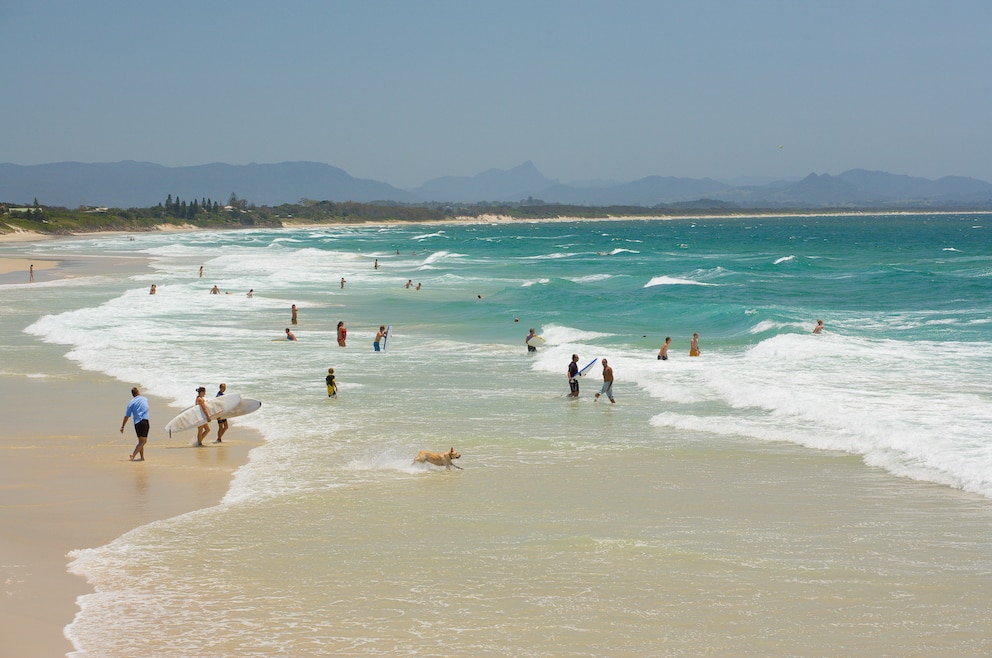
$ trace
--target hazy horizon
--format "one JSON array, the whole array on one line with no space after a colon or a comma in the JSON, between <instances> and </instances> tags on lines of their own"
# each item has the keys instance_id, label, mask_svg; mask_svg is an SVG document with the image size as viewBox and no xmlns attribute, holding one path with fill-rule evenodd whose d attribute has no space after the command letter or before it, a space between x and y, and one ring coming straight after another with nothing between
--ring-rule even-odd
<instances>
[{"instance_id":1,"label":"hazy horizon","mask_svg":"<svg viewBox=\"0 0 992 658\"><path fill-rule=\"evenodd\" d=\"M333 2L176 2L160 6L114 0L98 4L14 0L0 4L0 17L7 29L0 50L8 64L0 75L9 98L0 111L8 133L0 146L0 161L28 165L67 161L92 162L142 161L171 166L315 161L339 167L353 176L411 189L441 176L473 176L490 169L511 169L530 159L546 177L563 181L631 181L650 176L772 181L859 168L933 179L960 175L992 182L992 137L985 114L992 101L987 69L992 49L983 31L992 21L992 3L970 0L946 4L910 1L796 3L780 1L643 2L357 3Z\"/></svg>"}]
</instances>

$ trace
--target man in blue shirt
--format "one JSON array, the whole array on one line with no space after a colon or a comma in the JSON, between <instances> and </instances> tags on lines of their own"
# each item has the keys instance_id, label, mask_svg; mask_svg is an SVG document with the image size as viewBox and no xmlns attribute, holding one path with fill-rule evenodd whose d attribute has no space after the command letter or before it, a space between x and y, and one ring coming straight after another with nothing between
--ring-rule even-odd
<instances>
[{"instance_id":1,"label":"man in blue shirt","mask_svg":"<svg viewBox=\"0 0 992 658\"><path fill-rule=\"evenodd\" d=\"M135 431L137 436L138 442L134 450L130 456L130 461L135 461L137 457L141 457L136 461L144 461L144 447L147 442L149 427L149 405L147 399L140 395L140 390L136 387L131 388L132 398L127 407L120 431L123 434L126 423L129 417L133 418Z\"/></svg>"}]
</instances>

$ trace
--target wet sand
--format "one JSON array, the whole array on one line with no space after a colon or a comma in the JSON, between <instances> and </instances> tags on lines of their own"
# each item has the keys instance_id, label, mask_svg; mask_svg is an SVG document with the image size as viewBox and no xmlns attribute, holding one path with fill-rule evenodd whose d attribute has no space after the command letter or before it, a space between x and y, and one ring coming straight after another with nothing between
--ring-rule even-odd
<instances>
[{"instance_id":1,"label":"wet sand","mask_svg":"<svg viewBox=\"0 0 992 658\"><path fill-rule=\"evenodd\" d=\"M141 525L217 504L228 490L234 471L248 460L249 450L263 441L260 435L233 423L222 445L210 443L201 448L189 447L193 434L184 433L168 439L161 428L179 410L160 399L150 397L151 430L144 463L128 461L137 439L130 419L122 434L120 429L132 384L120 382L98 373L83 372L67 361L64 373L54 376L0 375L0 395L4 410L0 441L0 584L0 656L62 656L73 649L62 633L77 612L76 597L91 591L84 579L67 572L69 550L100 546ZM29 283L28 265L35 263L35 282L97 273L120 267L144 268L144 259L84 259L65 261L0 256L0 283ZM207 441L216 437L216 426Z\"/></svg>"},{"instance_id":2,"label":"wet sand","mask_svg":"<svg viewBox=\"0 0 992 658\"><path fill-rule=\"evenodd\" d=\"M128 461L137 440L130 419L123 434L119 431L131 386L103 377L84 373L76 380L0 378L0 396L12 414L5 424L0 442L0 528L0 568L4 590L0 602L0 656L58 656L72 650L62 631L76 613L75 597L90 590L82 579L67 572L67 553L73 549L99 546L140 525L217 504L228 489L234 470L247 461L249 450L262 441L258 433L240 428L233 422L223 444L192 448L187 433L167 439L160 429L177 410L159 399L150 398L152 428L144 463Z\"/></svg>"}]
</instances>

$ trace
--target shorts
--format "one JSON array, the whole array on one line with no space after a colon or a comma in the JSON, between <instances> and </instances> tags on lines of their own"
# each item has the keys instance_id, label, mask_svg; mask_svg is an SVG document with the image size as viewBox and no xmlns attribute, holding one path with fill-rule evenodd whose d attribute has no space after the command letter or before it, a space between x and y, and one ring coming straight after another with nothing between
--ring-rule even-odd
<instances>
[{"instance_id":1,"label":"shorts","mask_svg":"<svg viewBox=\"0 0 992 658\"><path fill-rule=\"evenodd\" d=\"M373 344L375 353L380 351L380 343L378 342L374 342Z\"/></svg>"},{"instance_id":2,"label":"shorts","mask_svg":"<svg viewBox=\"0 0 992 658\"><path fill-rule=\"evenodd\" d=\"M227 419L216 419L218 424L218 427L225 427L229 424L228 423Z\"/></svg>"},{"instance_id":3,"label":"shorts","mask_svg":"<svg viewBox=\"0 0 992 658\"><path fill-rule=\"evenodd\" d=\"M570 379L569 381L570 391L577 394L579 391L579 383L577 379Z\"/></svg>"},{"instance_id":4,"label":"shorts","mask_svg":"<svg viewBox=\"0 0 992 658\"><path fill-rule=\"evenodd\" d=\"M336 396L336 386L334 385L328 385L327 387L328 397L332 397Z\"/></svg>"},{"instance_id":5,"label":"shorts","mask_svg":"<svg viewBox=\"0 0 992 658\"><path fill-rule=\"evenodd\" d=\"M533 353L537 351L536 347L532 345L527 345L528 351L528 352Z\"/></svg>"},{"instance_id":6,"label":"shorts","mask_svg":"<svg viewBox=\"0 0 992 658\"><path fill-rule=\"evenodd\" d=\"M150 424L148 419L144 419L134 424L135 431L138 438L148 438Z\"/></svg>"},{"instance_id":7,"label":"shorts","mask_svg":"<svg viewBox=\"0 0 992 658\"><path fill-rule=\"evenodd\" d=\"M668 356L666 355L660 355L656 358L658 358L658 360L668 360Z\"/></svg>"}]
</instances>

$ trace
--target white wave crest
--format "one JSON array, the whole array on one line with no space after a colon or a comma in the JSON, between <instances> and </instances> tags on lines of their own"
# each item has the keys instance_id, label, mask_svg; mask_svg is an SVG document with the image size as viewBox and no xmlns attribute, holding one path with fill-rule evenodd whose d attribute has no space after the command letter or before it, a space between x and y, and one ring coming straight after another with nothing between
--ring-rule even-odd
<instances>
[{"instance_id":1,"label":"white wave crest","mask_svg":"<svg viewBox=\"0 0 992 658\"><path fill-rule=\"evenodd\" d=\"M707 283L683 278L664 276L658 276L653 278L642 287L646 288L665 285L688 285L711 286L718 284Z\"/></svg>"}]
</instances>

